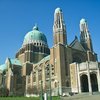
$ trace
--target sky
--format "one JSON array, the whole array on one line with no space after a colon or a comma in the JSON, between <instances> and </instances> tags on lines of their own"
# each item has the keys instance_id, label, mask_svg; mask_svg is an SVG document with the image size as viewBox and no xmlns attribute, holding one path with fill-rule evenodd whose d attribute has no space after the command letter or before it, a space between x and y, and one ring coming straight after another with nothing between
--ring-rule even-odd
<instances>
[{"instance_id":1,"label":"sky","mask_svg":"<svg viewBox=\"0 0 100 100\"><path fill-rule=\"evenodd\" d=\"M57 7L59 7L62 9L67 31L67 36L68 44L70 44L74 39L76 34L77 35L79 39L79 35L80 37L79 23L82 18L84 18L87 20L90 33L91 34L94 51L98 54L99 62L100 60L100 5L100 0L0 0L0 64L4 64L7 57L14 58L17 51L21 48L24 38L24 37L27 33L27 32L31 31L35 24L37 24L39 28L39 30L43 32L46 35L49 47L51 48L53 45L53 30L54 12Z\"/></svg>"}]
</instances>

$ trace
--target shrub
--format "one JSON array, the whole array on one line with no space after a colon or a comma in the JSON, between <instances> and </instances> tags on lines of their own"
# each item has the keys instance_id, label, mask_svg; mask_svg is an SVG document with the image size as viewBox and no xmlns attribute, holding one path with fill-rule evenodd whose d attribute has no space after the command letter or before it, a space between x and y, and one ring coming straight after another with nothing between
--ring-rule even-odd
<instances>
[{"instance_id":1,"label":"shrub","mask_svg":"<svg viewBox=\"0 0 100 100\"><path fill-rule=\"evenodd\" d=\"M0 96L8 96L9 94L9 90L7 88L3 87L1 87L0 90Z\"/></svg>"}]
</instances>

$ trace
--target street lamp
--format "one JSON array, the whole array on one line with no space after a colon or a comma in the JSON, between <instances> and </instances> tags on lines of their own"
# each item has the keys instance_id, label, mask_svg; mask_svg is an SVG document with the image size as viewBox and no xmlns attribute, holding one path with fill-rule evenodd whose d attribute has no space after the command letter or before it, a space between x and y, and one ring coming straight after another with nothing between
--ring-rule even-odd
<instances>
[{"instance_id":1,"label":"street lamp","mask_svg":"<svg viewBox=\"0 0 100 100\"><path fill-rule=\"evenodd\" d=\"M57 91L57 95L59 98L59 81L57 80L55 80Z\"/></svg>"},{"instance_id":2,"label":"street lamp","mask_svg":"<svg viewBox=\"0 0 100 100\"><path fill-rule=\"evenodd\" d=\"M43 81L41 79L41 93L40 100L43 100Z\"/></svg>"},{"instance_id":3,"label":"street lamp","mask_svg":"<svg viewBox=\"0 0 100 100\"><path fill-rule=\"evenodd\" d=\"M2 72L2 83L1 87L2 91L2 96L4 93L4 74Z\"/></svg>"},{"instance_id":4,"label":"street lamp","mask_svg":"<svg viewBox=\"0 0 100 100\"><path fill-rule=\"evenodd\" d=\"M10 75L11 79L11 90L10 95L13 95L13 87L14 89L13 85L13 80L14 82L13 78L14 80L13 76L13 72L11 71Z\"/></svg>"},{"instance_id":5,"label":"street lamp","mask_svg":"<svg viewBox=\"0 0 100 100\"><path fill-rule=\"evenodd\" d=\"M59 80L58 82L58 97L59 95Z\"/></svg>"},{"instance_id":6,"label":"street lamp","mask_svg":"<svg viewBox=\"0 0 100 100\"><path fill-rule=\"evenodd\" d=\"M5 83L6 73L7 72L3 71L2 76L2 87L4 88L5 87Z\"/></svg>"},{"instance_id":7,"label":"street lamp","mask_svg":"<svg viewBox=\"0 0 100 100\"><path fill-rule=\"evenodd\" d=\"M25 95L27 95L28 91L27 92L28 88L28 75L26 75L26 84Z\"/></svg>"},{"instance_id":8,"label":"street lamp","mask_svg":"<svg viewBox=\"0 0 100 100\"><path fill-rule=\"evenodd\" d=\"M51 66L52 65L48 64L47 67L49 70L48 69L49 77L49 90L50 96L50 100L52 100L52 98L51 93L52 95L51 90Z\"/></svg>"},{"instance_id":9,"label":"street lamp","mask_svg":"<svg viewBox=\"0 0 100 100\"><path fill-rule=\"evenodd\" d=\"M52 100L52 96L51 85L51 65L49 65L49 82L50 94L50 100Z\"/></svg>"},{"instance_id":10,"label":"street lamp","mask_svg":"<svg viewBox=\"0 0 100 100\"><path fill-rule=\"evenodd\" d=\"M58 83L58 99L60 99L59 87L59 80Z\"/></svg>"}]
</instances>

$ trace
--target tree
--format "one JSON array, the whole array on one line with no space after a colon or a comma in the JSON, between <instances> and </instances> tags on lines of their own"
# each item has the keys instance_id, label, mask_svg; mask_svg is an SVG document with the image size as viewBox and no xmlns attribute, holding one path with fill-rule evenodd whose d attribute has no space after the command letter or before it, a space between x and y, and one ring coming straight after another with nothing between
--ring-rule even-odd
<instances>
[{"instance_id":1,"label":"tree","mask_svg":"<svg viewBox=\"0 0 100 100\"><path fill-rule=\"evenodd\" d=\"M29 94L38 94L38 90L36 86L32 86L34 87L28 87L27 92Z\"/></svg>"}]
</instances>

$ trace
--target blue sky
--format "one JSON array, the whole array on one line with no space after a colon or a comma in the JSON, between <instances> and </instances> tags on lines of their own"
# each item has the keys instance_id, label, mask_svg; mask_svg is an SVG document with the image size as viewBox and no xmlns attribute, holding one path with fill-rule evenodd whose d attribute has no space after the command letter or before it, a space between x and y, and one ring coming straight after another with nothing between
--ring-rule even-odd
<instances>
[{"instance_id":1,"label":"blue sky","mask_svg":"<svg viewBox=\"0 0 100 100\"><path fill-rule=\"evenodd\" d=\"M48 42L49 47L52 47L53 43L53 31L52 33L53 22L54 12L57 7L60 7L62 10L64 15L64 19L66 24L67 32L68 43L70 43L72 42L76 34L79 38L80 33L79 30L79 22L81 18L85 18L88 22L89 30L91 34L94 50L99 56L99 60L100 58L100 15L100 8L99 3L100 5L100 0L0 0L0 64L4 63L6 58L7 57L14 58L16 53L22 45L24 38L27 32L31 31L36 22L37 23L40 30L41 31L46 35Z\"/></svg>"}]
</instances>

